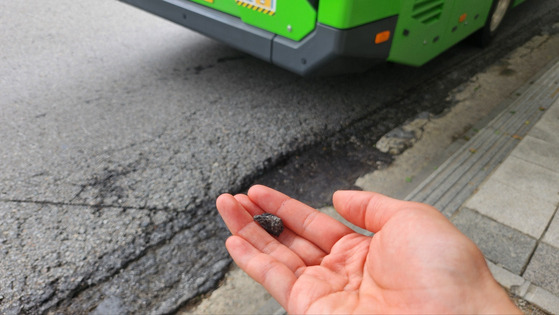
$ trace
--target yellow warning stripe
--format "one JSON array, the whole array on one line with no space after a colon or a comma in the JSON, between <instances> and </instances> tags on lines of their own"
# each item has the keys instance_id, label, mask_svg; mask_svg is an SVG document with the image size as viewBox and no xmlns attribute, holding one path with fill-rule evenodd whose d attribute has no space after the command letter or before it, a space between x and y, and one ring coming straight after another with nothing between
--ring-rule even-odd
<instances>
[{"instance_id":1,"label":"yellow warning stripe","mask_svg":"<svg viewBox=\"0 0 559 315\"><path fill-rule=\"evenodd\" d=\"M237 4L243 7L250 9L272 16L275 14L275 11L270 10L244 2L241 0L235 0Z\"/></svg>"}]
</instances>

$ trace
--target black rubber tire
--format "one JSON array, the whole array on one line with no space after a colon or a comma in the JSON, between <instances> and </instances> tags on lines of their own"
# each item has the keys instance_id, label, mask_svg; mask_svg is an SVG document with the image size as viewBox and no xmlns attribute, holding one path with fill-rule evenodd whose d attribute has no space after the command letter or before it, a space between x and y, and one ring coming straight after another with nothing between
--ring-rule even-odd
<instances>
[{"instance_id":1,"label":"black rubber tire","mask_svg":"<svg viewBox=\"0 0 559 315\"><path fill-rule=\"evenodd\" d=\"M491 42L494 38L508 11L513 0L493 0L492 6L486 22L483 28L473 34L473 39L475 44L481 47L487 47ZM496 15L497 14L502 15L498 21L491 23Z\"/></svg>"}]
</instances>

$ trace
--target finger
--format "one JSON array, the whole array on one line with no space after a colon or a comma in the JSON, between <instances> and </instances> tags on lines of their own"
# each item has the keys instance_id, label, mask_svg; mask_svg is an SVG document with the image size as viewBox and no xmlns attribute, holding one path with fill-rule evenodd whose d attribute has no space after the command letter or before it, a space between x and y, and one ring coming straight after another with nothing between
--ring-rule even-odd
<instances>
[{"instance_id":1,"label":"finger","mask_svg":"<svg viewBox=\"0 0 559 315\"><path fill-rule=\"evenodd\" d=\"M316 265L320 264L322 260L327 253L311 242L299 236L286 227L277 239L294 252L303 260L306 265ZM239 194L234 196L237 201L252 215L259 215L265 212L253 202L247 195Z\"/></svg>"},{"instance_id":2,"label":"finger","mask_svg":"<svg viewBox=\"0 0 559 315\"><path fill-rule=\"evenodd\" d=\"M287 304L291 290L297 278L293 271L287 266L283 264L269 255L263 253L254 247L249 242L242 238L237 236L232 236L226 242L226 247L236 264L252 278L259 283L285 308Z\"/></svg>"},{"instance_id":3,"label":"finger","mask_svg":"<svg viewBox=\"0 0 559 315\"><path fill-rule=\"evenodd\" d=\"M254 221L252 217L240 203L232 196L228 194L224 194L217 199L216 204L219 212L232 234L240 236L252 244L258 250L275 258L287 266L294 271L305 265L304 261L297 254L270 235Z\"/></svg>"},{"instance_id":4,"label":"finger","mask_svg":"<svg viewBox=\"0 0 559 315\"><path fill-rule=\"evenodd\" d=\"M244 227L252 222L253 220L251 215L235 201L234 197L228 194L223 194L218 197L216 201L216 206L221 216L232 234L236 234Z\"/></svg>"},{"instance_id":5,"label":"finger","mask_svg":"<svg viewBox=\"0 0 559 315\"><path fill-rule=\"evenodd\" d=\"M264 211L279 216L287 227L297 235L311 242L327 253L329 253L332 247L339 239L353 231L338 221L302 203L268 187L257 185L249 189L248 195L250 199Z\"/></svg>"},{"instance_id":6,"label":"finger","mask_svg":"<svg viewBox=\"0 0 559 315\"><path fill-rule=\"evenodd\" d=\"M265 213L266 212L252 202L248 196L243 194L238 194L233 197L253 216L258 215Z\"/></svg>"},{"instance_id":7,"label":"finger","mask_svg":"<svg viewBox=\"0 0 559 315\"><path fill-rule=\"evenodd\" d=\"M409 208L411 203L409 202L391 198L384 195L372 192L356 191L338 191L334 193L333 202L335 209L346 219L350 222L360 227L368 230L376 234L394 214L404 209Z\"/></svg>"}]
</instances>

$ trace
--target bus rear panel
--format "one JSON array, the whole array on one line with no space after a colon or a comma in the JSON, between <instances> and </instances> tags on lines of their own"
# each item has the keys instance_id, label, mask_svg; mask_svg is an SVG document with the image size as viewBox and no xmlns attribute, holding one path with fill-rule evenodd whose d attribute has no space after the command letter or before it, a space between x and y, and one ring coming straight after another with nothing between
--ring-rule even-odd
<instances>
[{"instance_id":1,"label":"bus rear panel","mask_svg":"<svg viewBox=\"0 0 559 315\"><path fill-rule=\"evenodd\" d=\"M121 0L132 5L174 22L273 64L304 76L359 72L367 69L375 63L388 61L415 66L421 66L455 44L482 28L487 22L492 3L486 0L278 0ZM513 6L525 1L515 0Z\"/></svg>"}]
</instances>

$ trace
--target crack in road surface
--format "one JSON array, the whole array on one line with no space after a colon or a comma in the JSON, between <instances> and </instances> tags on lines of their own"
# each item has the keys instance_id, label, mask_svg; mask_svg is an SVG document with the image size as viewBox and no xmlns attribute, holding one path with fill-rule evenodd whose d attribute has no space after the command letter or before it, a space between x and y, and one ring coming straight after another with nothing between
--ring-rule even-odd
<instances>
[{"instance_id":1,"label":"crack in road surface","mask_svg":"<svg viewBox=\"0 0 559 315\"><path fill-rule=\"evenodd\" d=\"M462 45L421 69L385 64L367 74L347 77L304 80L250 58L229 58L234 51L195 36L196 47L165 41L170 37L138 31L137 27L161 22L134 11L132 31L114 41L108 41L97 31L79 33L79 39L88 38L95 48L102 42L112 44L126 41L131 33L138 48L131 52L126 45L109 46L106 51L93 51L110 63L98 63L95 54L83 68L63 61L70 56L32 65L44 74L61 73L56 76L26 77L27 64L23 63L21 72L0 67L12 85L0 85L0 93L7 95L4 124L0 124L2 152L0 182L0 256L0 313L170 313L196 296L213 288L226 271L230 260L223 243L228 234L213 205L214 200L221 192L240 192L256 179L271 170L290 172L289 165L314 171L319 182L326 183L336 176L341 186L350 185L355 174L390 162L390 158L370 149L370 144L385 132L421 111L439 112L449 105L448 92L485 66L492 63L542 29L540 24L554 19L558 6L553 0L548 3L554 9L541 13L546 4L531 3L540 8L538 22L526 20L503 33L505 41L484 52ZM98 17L111 18L111 4L102 2L90 7ZM139 68L105 72L97 71L100 66L110 68L116 61ZM3 42L14 61L23 62L18 52L22 49ZM321 181L321 169L326 167L340 171ZM78 8L76 20L87 21L91 12ZM342 158L359 166L347 174L348 164L334 164ZM22 1L2 4L19 12ZM28 43L47 45L41 34ZM163 28L191 40L191 33ZM198 65L216 64L211 67L197 67L189 63L189 58L195 58ZM9 16L8 25L19 25L20 18ZM59 15L44 15L45 20L55 23ZM316 202L323 202L327 194L316 194ZM117 26L108 22L110 28L104 31L113 34ZM28 55L24 61L33 63L35 55ZM322 192L335 188L316 185ZM48 65L68 71L51 71ZM74 42L69 42L66 49L71 52ZM60 53L56 44L53 55ZM301 196L306 190L296 189Z\"/></svg>"}]
</instances>

